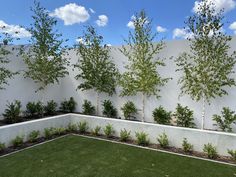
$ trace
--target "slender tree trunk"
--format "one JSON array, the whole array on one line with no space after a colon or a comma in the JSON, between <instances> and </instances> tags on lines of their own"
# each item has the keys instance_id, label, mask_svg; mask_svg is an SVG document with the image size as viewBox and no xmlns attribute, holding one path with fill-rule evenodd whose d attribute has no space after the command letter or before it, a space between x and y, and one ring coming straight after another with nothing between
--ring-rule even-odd
<instances>
[{"instance_id":1,"label":"slender tree trunk","mask_svg":"<svg viewBox=\"0 0 236 177\"><path fill-rule=\"evenodd\" d=\"M202 112L202 116L201 129L204 130L205 114L205 108L206 104L205 95L203 98L203 105Z\"/></svg>"},{"instance_id":2,"label":"slender tree trunk","mask_svg":"<svg viewBox=\"0 0 236 177\"><path fill-rule=\"evenodd\" d=\"M45 93L43 88L42 90L41 93L42 91L42 96L41 101L43 107L44 104L44 95ZM41 113L41 117L45 116L44 115L44 111L42 109Z\"/></svg>"},{"instance_id":3,"label":"slender tree trunk","mask_svg":"<svg viewBox=\"0 0 236 177\"><path fill-rule=\"evenodd\" d=\"M142 92L142 122L144 122L145 118L145 96Z\"/></svg>"},{"instance_id":4,"label":"slender tree trunk","mask_svg":"<svg viewBox=\"0 0 236 177\"><path fill-rule=\"evenodd\" d=\"M97 92L97 101L96 110L98 117L99 115L99 99L100 101L99 96L99 92Z\"/></svg>"}]
</instances>

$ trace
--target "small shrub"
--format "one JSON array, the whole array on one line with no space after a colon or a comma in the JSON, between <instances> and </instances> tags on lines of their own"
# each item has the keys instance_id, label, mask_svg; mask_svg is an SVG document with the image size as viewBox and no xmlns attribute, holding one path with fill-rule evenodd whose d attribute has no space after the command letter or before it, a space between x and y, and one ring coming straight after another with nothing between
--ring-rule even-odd
<instances>
[{"instance_id":1,"label":"small shrub","mask_svg":"<svg viewBox=\"0 0 236 177\"><path fill-rule=\"evenodd\" d=\"M19 147L23 145L23 141L24 137L22 136L17 136L16 138L12 140L12 145L15 147Z\"/></svg>"},{"instance_id":2,"label":"small shrub","mask_svg":"<svg viewBox=\"0 0 236 177\"><path fill-rule=\"evenodd\" d=\"M174 114L177 120L177 126L184 127L194 128L195 126L193 115L193 111L188 108L187 106L185 107L181 106L179 103L176 108L176 110L175 114Z\"/></svg>"},{"instance_id":3,"label":"small shrub","mask_svg":"<svg viewBox=\"0 0 236 177\"><path fill-rule=\"evenodd\" d=\"M130 101L128 101L128 102L124 104L124 105L121 109L124 115L125 119L135 119L135 116L133 115L137 114L138 111L134 103Z\"/></svg>"},{"instance_id":4,"label":"small shrub","mask_svg":"<svg viewBox=\"0 0 236 177\"><path fill-rule=\"evenodd\" d=\"M135 135L137 140L136 140L138 145L146 146L150 144L149 143L148 134L147 134L143 132L136 132Z\"/></svg>"},{"instance_id":5,"label":"small shrub","mask_svg":"<svg viewBox=\"0 0 236 177\"><path fill-rule=\"evenodd\" d=\"M49 139L53 137L55 133L55 128L51 127L52 128L45 128L44 131L44 135L46 139Z\"/></svg>"},{"instance_id":6,"label":"small shrub","mask_svg":"<svg viewBox=\"0 0 236 177\"><path fill-rule=\"evenodd\" d=\"M83 111L82 112L83 114L88 115L95 115L95 108L90 101L86 100L84 100L84 102L82 106Z\"/></svg>"},{"instance_id":7,"label":"small shrub","mask_svg":"<svg viewBox=\"0 0 236 177\"><path fill-rule=\"evenodd\" d=\"M101 127L100 126L96 126L92 131L92 133L93 135L98 136L101 130Z\"/></svg>"},{"instance_id":8,"label":"small shrub","mask_svg":"<svg viewBox=\"0 0 236 177\"><path fill-rule=\"evenodd\" d=\"M213 125L220 127L219 128L223 131L230 132L232 132L232 127L230 126L234 123L236 123L236 115L234 111L232 111L227 107L223 107L223 110L221 112L222 116L218 115L213 115L213 120L217 123Z\"/></svg>"},{"instance_id":9,"label":"small shrub","mask_svg":"<svg viewBox=\"0 0 236 177\"><path fill-rule=\"evenodd\" d=\"M6 147L4 143L0 143L0 152L4 151L4 150Z\"/></svg>"},{"instance_id":10,"label":"small shrub","mask_svg":"<svg viewBox=\"0 0 236 177\"><path fill-rule=\"evenodd\" d=\"M168 138L166 134L164 132L161 136L160 134L158 138L157 139L157 140L162 148L167 148L169 144Z\"/></svg>"},{"instance_id":11,"label":"small shrub","mask_svg":"<svg viewBox=\"0 0 236 177\"><path fill-rule=\"evenodd\" d=\"M230 154L232 159L235 161L236 161L236 150L228 150L228 154Z\"/></svg>"},{"instance_id":12,"label":"small shrub","mask_svg":"<svg viewBox=\"0 0 236 177\"><path fill-rule=\"evenodd\" d=\"M66 133L66 129L63 127L58 127L60 128L55 128L54 133L56 135L60 135L58 136L63 135Z\"/></svg>"},{"instance_id":13,"label":"small shrub","mask_svg":"<svg viewBox=\"0 0 236 177\"><path fill-rule=\"evenodd\" d=\"M66 113L70 113L74 112L77 104L74 99L73 97L69 97L71 98L68 100L66 100L61 103L61 108L60 106L61 111Z\"/></svg>"},{"instance_id":14,"label":"small shrub","mask_svg":"<svg viewBox=\"0 0 236 177\"><path fill-rule=\"evenodd\" d=\"M109 117L113 118L117 117L117 112L116 108L113 107L115 106L113 106L111 101L109 100L104 100L102 105L103 107L103 115Z\"/></svg>"},{"instance_id":15,"label":"small shrub","mask_svg":"<svg viewBox=\"0 0 236 177\"><path fill-rule=\"evenodd\" d=\"M29 135L29 141L33 143L34 142L36 142L39 137L40 133L39 131L32 131Z\"/></svg>"},{"instance_id":16,"label":"small shrub","mask_svg":"<svg viewBox=\"0 0 236 177\"><path fill-rule=\"evenodd\" d=\"M67 127L67 131L71 132L75 132L79 129L77 129L77 125L75 124L69 123Z\"/></svg>"},{"instance_id":17,"label":"small shrub","mask_svg":"<svg viewBox=\"0 0 236 177\"><path fill-rule=\"evenodd\" d=\"M48 115L55 115L57 110L57 103L55 101L51 100L52 101L47 102L47 104L44 108L45 114Z\"/></svg>"},{"instance_id":18,"label":"small shrub","mask_svg":"<svg viewBox=\"0 0 236 177\"><path fill-rule=\"evenodd\" d=\"M120 139L122 142L126 142L130 137L131 132L126 130L126 129L122 130L120 132Z\"/></svg>"},{"instance_id":19,"label":"small shrub","mask_svg":"<svg viewBox=\"0 0 236 177\"><path fill-rule=\"evenodd\" d=\"M5 119L6 122L9 123L15 123L20 121L21 107L21 102L17 100L15 102L11 103L9 103L6 105L7 107L4 112L3 115Z\"/></svg>"},{"instance_id":20,"label":"small shrub","mask_svg":"<svg viewBox=\"0 0 236 177\"><path fill-rule=\"evenodd\" d=\"M188 142L186 138L183 139L182 147L185 153L186 151L188 153L193 151L193 145L189 143Z\"/></svg>"},{"instance_id":21,"label":"small shrub","mask_svg":"<svg viewBox=\"0 0 236 177\"><path fill-rule=\"evenodd\" d=\"M79 122L78 126L80 134L81 133L86 133L86 132L88 129L88 123L85 121L81 122Z\"/></svg>"},{"instance_id":22,"label":"small shrub","mask_svg":"<svg viewBox=\"0 0 236 177\"><path fill-rule=\"evenodd\" d=\"M109 138L110 136L111 138L114 133L114 130L112 125L110 124L108 124L108 126L107 124L103 130L107 138L108 137Z\"/></svg>"},{"instance_id":23,"label":"small shrub","mask_svg":"<svg viewBox=\"0 0 236 177\"><path fill-rule=\"evenodd\" d=\"M55 128L54 133L56 135L62 135L66 133L66 129L63 127L58 127L60 128Z\"/></svg>"},{"instance_id":24,"label":"small shrub","mask_svg":"<svg viewBox=\"0 0 236 177\"><path fill-rule=\"evenodd\" d=\"M44 108L43 103L39 101L37 103L35 102L28 102L26 106L26 115L31 118L35 116L37 117L41 117L43 116Z\"/></svg>"},{"instance_id":25,"label":"small shrub","mask_svg":"<svg viewBox=\"0 0 236 177\"><path fill-rule=\"evenodd\" d=\"M171 112L166 111L162 106L160 106L154 110L152 114L153 114L154 121L159 124L163 124L166 125L170 124L171 116Z\"/></svg>"},{"instance_id":26,"label":"small shrub","mask_svg":"<svg viewBox=\"0 0 236 177\"><path fill-rule=\"evenodd\" d=\"M208 158L213 159L217 158L218 154L216 148L216 147L209 143L207 144L205 144L203 150L206 154L207 154Z\"/></svg>"}]
</instances>

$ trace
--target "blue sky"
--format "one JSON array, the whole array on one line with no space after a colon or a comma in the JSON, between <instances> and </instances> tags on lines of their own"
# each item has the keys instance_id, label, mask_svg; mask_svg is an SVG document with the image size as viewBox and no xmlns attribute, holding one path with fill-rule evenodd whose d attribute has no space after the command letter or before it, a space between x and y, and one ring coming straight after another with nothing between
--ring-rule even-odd
<instances>
[{"instance_id":1,"label":"blue sky","mask_svg":"<svg viewBox=\"0 0 236 177\"><path fill-rule=\"evenodd\" d=\"M167 40L186 38L188 34L182 29L184 26L184 21L186 17L192 14L195 4L197 4L196 0L119 0L40 0L42 5L51 12L51 13L58 21L57 29L63 34L63 38L69 39L69 44L71 45L75 43L77 37L81 36L85 24L90 24L95 26L99 33L103 35L105 43L113 45L120 45L124 43L123 38L128 36L128 31L132 29L127 26L128 22L131 20L131 16L142 9L146 11L148 16L153 20L153 31L157 31L157 26L159 26L159 35L161 39L163 37ZM20 41L16 43L27 43L29 35L25 29L19 27L18 24L26 28L32 23L30 7L33 5L33 0L4 0L0 8L0 24L6 24L10 32L18 28L22 32ZM236 4L235 0L214 0L218 8L225 8L226 12L225 14L226 22L224 29L228 34L232 35L236 34Z\"/></svg>"}]
</instances>

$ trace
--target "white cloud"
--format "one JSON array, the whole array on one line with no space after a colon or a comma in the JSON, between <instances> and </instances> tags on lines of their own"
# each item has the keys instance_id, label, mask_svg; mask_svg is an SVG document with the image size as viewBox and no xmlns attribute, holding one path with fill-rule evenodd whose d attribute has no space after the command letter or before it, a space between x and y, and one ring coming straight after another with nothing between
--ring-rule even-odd
<instances>
[{"instance_id":1,"label":"white cloud","mask_svg":"<svg viewBox=\"0 0 236 177\"><path fill-rule=\"evenodd\" d=\"M167 31L167 29L161 26L157 26L156 30L158 31L156 32L163 33Z\"/></svg>"},{"instance_id":2,"label":"white cloud","mask_svg":"<svg viewBox=\"0 0 236 177\"><path fill-rule=\"evenodd\" d=\"M67 25L72 25L78 23L78 24L81 23L86 22L90 17L89 13L88 12L85 7L77 5L78 4L72 3L70 3L62 7L58 8L55 9L54 12L50 13L51 16L59 18L64 21L64 24Z\"/></svg>"},{"instance_id":3,"label":"white cloud","mask_svg":"<svg viewBox=\"0 0 236 177\"><path fill-rule=\"evenodd\" d=\"M91 8L89 8L89 9L92 14L97 13Z\"/></svg>"},{"instance_id":4,"label":"white cloud","mask_svg":"<svg viewBox=\"0 0 236 177\"><path fill-rule=\"evenodd\" d=\"M13 37L16 38L26 38L31 37L31 36L30 32L25 29L26 28L21 27L18 25L10 25L1 20L0 21L0 32L3 33L7 33Z\"/></svg>"},{"instance_id":5,"label":"white cloud","mask_svg":"<svg viewBox=\"0 0 236 177\"><path fill-rule=\"evenodd\" d=\"M174 28L173 35L173 39L179 38L182 39L192 38L193 36L193 34L188 32L187 29L181 28L176 28L175 30Z\"/></svg>"},{"instance_id":6,"label":"white cloud","mask_svg":"<svg viewBox=\"0 0 236 177\"><path fill-rule=\"evenodd\" d=\"M135 28L133 21L137 18L133 15L131 16L131 20L128 22L127 27L133 29Z\"/></svg>"},{"instance_id":7,"label":"white cloud","mask_svg":"<svg viewBox=\"0 0 236 177\"><path fill-rule=\"evenodd\" d=\"M131 20L127 23L127 27L133 29L135 29L134 22L134 21L136 18L133 14L131 17ZM148 20L146 20L145 24L149 23L148 22Z\"/></svg>"},{"instance_id":8,"label":"white cloud","mask_svg":"<svg viewBox=\"0 0 236 177\"><path fill-rule=\"evenodd\" d=\"M96 20L96 24L101 27L106 26L108 22L108 17L105 15L99 15L98 18L98 20Z\"/></svg>"},{"instance_id":9,"label":"white cloud","mask_svg":"<svg viewBox=\"0 0 236 177\"><path fill-rule=\"evenodd\" d=\"M233 30L235 35L236 33L236 21L232 23L229 27L229 29Z\"/></svg>"},{"instance_id":10,"label":"white cloud","mask_svg":"<svg viewBox=\"0 0 236 177\"><path fill-rule=\"evenodd\" d=\"M77 38L76 41L76 43L84 43L84 42L83 38Z\"/></svg>"},{"instance_id":11,"label":"white cloud","mask_svg":"<svg viewBox=\"0 0 236 177\"><path fill-rule=\"evenodd\" d=\"M173 39L179 38L180 39L184 39L193 38L194 36L194 34L193 33L188 31L187 29L183 28L175 28L173 31ZM225 32L224 28L221 28L217 31L215 31L216 33L219 32L223 33ZM210 37L214 35L214 34L212 30L208 33L209 38Z\"/></svg>"},{"instance_id":12,"label":"white cloud","mask_svg":"<svg viewBox=\"0 0 236 177\"><path fill-rule=\"evenodd\" d=\"M127 27L131 28L132 29L136 28L134 27L134 23L131 21L129 21L127 25Z\"/></svg>"},{"instance_id":13,"label":"white cloud","mask_svg":"<svg viewBox=\"0 0 236 177\"><path fill-rule=\"evenodd\" d=\"M233 0L207 0L208 4L209 3L213 2L215 4L216 12L218 12L223 9L224 9L225 12L228 12L232 10L236 7L236 2ZM197 13L198 11L199 6L203 3L199 1L195 1L194 7L193 8L193 12Z\"/></svg>"}]
</instances>

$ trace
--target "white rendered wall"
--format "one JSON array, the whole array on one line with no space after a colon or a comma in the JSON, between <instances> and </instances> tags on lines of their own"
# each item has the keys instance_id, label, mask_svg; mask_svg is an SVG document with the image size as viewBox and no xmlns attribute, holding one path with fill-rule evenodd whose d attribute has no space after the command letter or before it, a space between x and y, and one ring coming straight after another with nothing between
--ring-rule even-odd
<instances>
[{"instance_id":1,"label":"white rendered wall","mask_svg":"<svg viewBox=\"0 0 236 177\"><path fill-rule=\"evenodd\" d=\"M24 136L24 140L27 140L30 133L35 130L38 131L40 131L41 136L45 135L44 134L44 129L46 128L55 127L53 128L67 127L67 126L71 121L71 117L68 113L68 115L55 116L53 117L41 119L25 122L19 123L3 126L0 127L0 141L1 143L5 143L6 146L8 146L12 145L12 140L17 136Z\"/></svg>"},{"instance_id":2,"label":"white rendered wall","mask_svg":"<svg viewBox=\"0 0 236 177\"><path fill-rule=\"evenodd\" d=\"M182 143L184 138L187 138L188 142L193 145L195 151L203 152L204 144L212 143L212 145L216 146L219 154L228 156L228 149L236 149L236 134L232 134L228 133L211 131L194 129L177 127L173 126L168 126L150 123L147 123L131 121L115 119L106 118L91 116L71 114L72 118L72 123L78 123L82 121L87 121L90 131L99 125L102 129L103 134L103 129L107 124L111 124L115 131L115 136L120 137L120 130L126 129L127 131L131 131L131 135L132 139L136 139L135 132L139 132L143 131L143 132L147 133L151 143L157 144L157 137L162 134L166 133L168 137L170 145L171 146L179 148L182 148Z\"/></svg>"},{"instance_id":3,"label":"white rendered wall","mask_svg":"<svg viewBox=\"0 0 236 177\"><path fill-rule=\"evenodd\" d=\"M92 91L76 91L77 85L83 81L74 80L77 70L72 71L73 66L68 67L70 75L60 80L60 84L51 85L42 92L35 93L37 86L32 80L23 78L22 74L15 77L14 79L10 80L10 85L6 86L6 90L0 91L0 114L4 111L7 100L11 102L16 99L22 102L23 109L25 109L25 104L29 101L33 101L44 100L44 102L52 99L59 103L66 98L73 96L78 103L77 107L77 111L82 111L82 104L84 99L89 99L95 106L96 102L96 94ZM153 110L160 105L164 106L167 110L174 111L178 102L185 106L189 106L194 111L195 123L199 128L201 124L201 114L202 106L201 102L196 103L187 96L179 98L180 88L177 84L177 82L182 73L175 73L176 68L173 57L176 58L182 52L189 50L188 42L184 40L175 40L166 42L166 46L158 56L165 59L166 67L162 67L159 71L163 77L171 77L172 79L167 84L167 85L161 88L161 99L156 99L155 97L151 97L146 100L145 118L147 122L153 122L152 113ZM212 117L213 114L219 114L222 109L222 107L227 106L236 111L236 87L227 89L229 94L229 95L213 100L212 101L211 105L207 105L206 112L205 129L217 129L213 126ZM100 96L101 100L110 99L118 110L118 116L123 117L122 113L120 109L125 102L129 100L134 101L137 107L140 109L142 108L140 95L133 97L119 97L120 89L122 88L117 88L117 94L110 97L103 95ZM123 65L127 64L127 59L118 49L119 47L113 46L111 52L111 56L121 73L125 71ZM9 67L16 71L25 69L25 65L21 58L16 56L16 50L10 58L12 61ZM72 65L77 62L78 56L76 56L76 52L71 50L69 53L69 57ZM236 37L234 37L231 44L231 51L236 49ZM140 119L141 111L137 118ZM234 131L236 131L236 126L234 126ZM236 78L236 75L232 76ZM100 114L101 116L101 109Z\"/></svg>"},{"instance_id":4,"label":"white rendered wall","mask_svg":"<svg viewBox=\"0 0 236 177\"><path fill-rule=\"evenodd\" d=\"M80 122L87 121L90 131L97 126L101 126L101 133L103 133L103 129L107 124L111 124L115 131L115 136L119 137L120 131L124 129L131 131L131 137L136 140L135 132L140 132L142 131L148 134L148 138L150 139L150 143L154 143L157 144L157 137L161 134L165 132L167 135L171 146L181 148L182 144L183 138L188 138L189 143L193 144L195 151L203 152L202 151L204 144L211 143L217 147L218 154L228 156L227 149L236 149L236 134L232 134L228 133L211 131L201 130L162 125L156 124L139 122L123 120L107 118L74 114L69 114L65 115L57 116L47 118L9 125L0 127L0 142L5 144L7 146L11 145L11 141L17 136L24 136L25 141L31 132L35 130L39 130L43 136L44 129L52 127L56 128L61 127L67 127L69 123L77 124Z\"/></svg>"}]
</instances>

